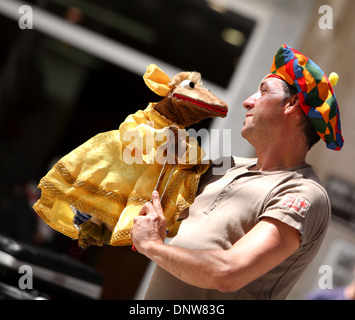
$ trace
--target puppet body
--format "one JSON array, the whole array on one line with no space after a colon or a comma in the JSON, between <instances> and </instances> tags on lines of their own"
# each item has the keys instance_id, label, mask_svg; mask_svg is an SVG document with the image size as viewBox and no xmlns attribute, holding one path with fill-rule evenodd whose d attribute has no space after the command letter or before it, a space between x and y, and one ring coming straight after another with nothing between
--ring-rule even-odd
<instances>
[{"instance_id":1,"label":"puppet body","mask_svg":"<svg viewBox=\"0 0 355 320\"><path fill-rule=\"evenodd\" d=\"M80 247L108 244L117 246L131 244L130 233L134 218L139 212L144 203L150 200L153 189L164 195L161 199L163 210L168 223L168 236L174 236L178 230L180 213L194 201L200 177L208 168L208 162L202 160L204 155L196 140L188 136L184 126L188 124L171 114L178 106L174 101L188 105L192 102L183 100L187 96L180 93L178 98L172 96L177 92L186 89L178 87L181 81L174 85L168 82L167 76L156 66L150 64L144 77L147 85L158 94L166 97L158 103L150 103L147 108L128 116L118 129L98 134L62 158L40 181L41 197L34 206L35 210L46 223L58 231L74 239L78 238ZM170 128L178 129L184 139L184 150L171 157L171 145L176 146L176 135L172 136ZM207 109L208 104L201 108L206 109L209 116L225 116L227 107L220 99L213 97L218 103L218 112ZM186 118L184 111L180 117Z\"/></svg>"}]
</instances>

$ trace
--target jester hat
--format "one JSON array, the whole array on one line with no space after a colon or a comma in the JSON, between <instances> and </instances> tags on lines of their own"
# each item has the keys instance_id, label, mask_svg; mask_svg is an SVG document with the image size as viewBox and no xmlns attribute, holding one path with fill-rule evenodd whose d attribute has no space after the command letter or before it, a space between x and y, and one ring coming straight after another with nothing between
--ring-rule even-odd
<instances>
[{"instance_id":1,"label":"jester hat","mask_svg":"<svg viewBox=\"0 0 355 320\"><path fill-rule=\"evenodd\" d=\"M325 142L328 148L334 150L339 150L343 147L344 140L341 133L341 127L339 109L333 87L337 84L338 76L333 72L328 79L324 72L310 59L304 55L284 43L274 56L271 72L267 77L275 77L283 80L296 89L299 95L300 106L310 120L319 135Z\"/></svg>"}]
</instances>

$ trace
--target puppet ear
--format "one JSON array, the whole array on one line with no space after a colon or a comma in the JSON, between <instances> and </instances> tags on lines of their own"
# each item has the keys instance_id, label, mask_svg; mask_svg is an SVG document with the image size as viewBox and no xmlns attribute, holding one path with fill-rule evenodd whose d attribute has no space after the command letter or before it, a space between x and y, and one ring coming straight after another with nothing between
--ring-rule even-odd
<instances>
[{"instance_id":1,"label":"puppet ear","mask_svg":"<svg viewBox=\"0 0 355 320\"><path fill-rule=\"evenodd\" d=\"M166 96L171 89L169 85L170 79L160 68L153 64L150 64L147 68L146 72L143 77L144 80L147 86L155 93L161 96Z\"/></svg>"}]
</instances>

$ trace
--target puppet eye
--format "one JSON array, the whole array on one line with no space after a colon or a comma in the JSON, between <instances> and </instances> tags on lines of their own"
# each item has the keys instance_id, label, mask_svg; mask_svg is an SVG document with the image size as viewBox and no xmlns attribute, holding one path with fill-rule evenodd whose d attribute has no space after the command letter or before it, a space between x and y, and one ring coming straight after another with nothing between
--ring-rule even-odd
<instances>
[{"instance_id":1,"label":"puppet eye","mask_svg":"<svg viewBox=\"0 0 355 320\"><path fill-rule=\"evenodd\" d=\"M186 89L193 89L195 87L195 83L189 80L183 80L180 84L180 86Z\"/></svg>"}]
</instances>

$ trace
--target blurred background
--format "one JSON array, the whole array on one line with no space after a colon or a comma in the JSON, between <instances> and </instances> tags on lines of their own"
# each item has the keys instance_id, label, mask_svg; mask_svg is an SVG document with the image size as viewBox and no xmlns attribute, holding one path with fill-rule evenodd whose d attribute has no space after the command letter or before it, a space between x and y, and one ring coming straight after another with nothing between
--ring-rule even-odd
<instances>
[{"instance_id":1,"label":"blurred background","mask_svg":"<svg viewBox=\"0 0 355 320\"><path fill-rule=\"evenodd\" d=\"M352 126L355 113L353 106L355 78L354 71L355 41L355 2L351 0L177 0L133 0L129 1L105 0L30 0L23 2L12 0L0 0L0 235L66 256L102 275L101 289L96 298L107 299L138 299L142 297L153 266L146 258L126 247L91 247L83 252L76 242L50 229L37 218L31 207L40 195L36 187L40 179L57 160L99 132L117 129L128 115L160 99L145 86L142 77L148 64L154 63L171 76L183 70L195 70L201 72L205 85L229 104L230 111L227 118L204 121L194 128L232 129L231 148L222 149L220 155L254 156L254 150L239 135L246 114L242 107L243 100L255 91L261 79L269 72L274 53L285 42L310 57L329 75L334 70L341 77L335 90L340 108L343 134L345 143L341 152L328 151L321 142L312 149L307 160L313 165L329 193L333 210L331 226L320 252L301 278L290 295L290 299L302 299L310 292L318 288L320 276L319 267L326 264L332 266L334 286L341 286L352 280L355 257L355 131ZM33 9L33 29L21 29L19 7L28 4ZM326 14L318 11L323 4L332 8L331 29L322 29L318 21ZM217 140L209 139L205 148L223 143Z\"/></svg>"}]
</instances>

